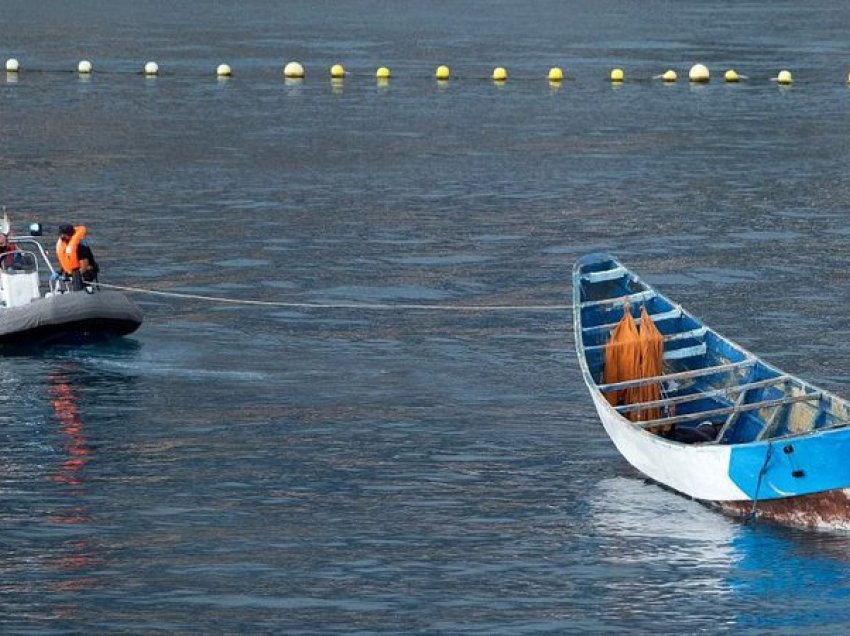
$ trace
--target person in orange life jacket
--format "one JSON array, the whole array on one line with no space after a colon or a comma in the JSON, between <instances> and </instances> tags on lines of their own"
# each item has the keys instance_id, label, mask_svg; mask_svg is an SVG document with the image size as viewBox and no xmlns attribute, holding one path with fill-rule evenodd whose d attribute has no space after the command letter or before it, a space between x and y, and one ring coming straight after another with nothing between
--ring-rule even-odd
<instances>
[{"instance_id":1,"label":"person in orange life jacket","mask_svg":"<svg viewBox=\"0 0 850 636\"><path fill-rule=\"evenodd\" d=\"M84 240L86 233L85 225L76 227L66 223L59 225L59 236L56 246L57 257L63 274L71 276L74 281L72 287L76 290L82 289L82 282L96 282L99 267L94 258L92 250Z\"/></svg>"}]
</instances>

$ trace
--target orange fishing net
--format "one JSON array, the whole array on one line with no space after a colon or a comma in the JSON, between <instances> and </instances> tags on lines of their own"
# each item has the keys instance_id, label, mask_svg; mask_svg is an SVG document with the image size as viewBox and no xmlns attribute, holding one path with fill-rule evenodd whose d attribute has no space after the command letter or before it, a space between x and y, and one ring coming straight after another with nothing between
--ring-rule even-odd
<instances>
[{"instance_id":1,"label":"orange fishing net","mask_svg":"<svg viewBox=\"0 0 850 636\"><path fill-rule=\"evenodd\" d=\"M605 350L605 365L603 377L604 383L613 383L636 379L640 377L640 348L639 333L627 303L624 309L624 316L615 328ZM624 402L627 392L626 390L606 392L609 403L616 406Z\"/></svg>"},{"instance_id":2,"label":"orange fishing net","mask_svg":"<svg viewBox=\"0 0 850 636\"><path fill-rule=\"evenodd\" d=\"M641 307L640 336L640 377L646 378L661 375L663 371L663 354L664 344L663 337L652 321L645 307ZM661 396L661 389L660 384L647 384L634 388L627 396L627 402L635 403L659 400ZM633 420L642 421L647 421L660 418L660 408L655 408L634 412Z\"/></svg>"},{"instance_id":3,"label":"orange fishing net","mask_svg":"<svg viewBox=\"0 0 850 636\"><path fill-rule=\"evenodd\" d=\"M664 343L662 335L655 326L645 308L641 307L641 322L639 331L627 304L623 317L614 330L605 351L604 384L657 376L663 374L663 353ZM606 392L606 397L611 405L642 403L660 399L661 393L660 384L649 384L622 390ZM660 409L656 408L639 411L630 411L626 416L633 421L647 421L660 418Z\"/></svg>"}]
</instances>

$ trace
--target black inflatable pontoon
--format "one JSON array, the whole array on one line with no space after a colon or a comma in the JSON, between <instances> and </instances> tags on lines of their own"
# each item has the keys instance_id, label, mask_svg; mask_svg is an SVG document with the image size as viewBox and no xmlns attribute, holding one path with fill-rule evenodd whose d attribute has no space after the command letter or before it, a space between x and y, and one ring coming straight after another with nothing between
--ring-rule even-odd
<instances>
[{"instance_id":1,"label":"black inflatable pontoon","mask_svg":"<svg viewBox=\"0 0 850 636\"><path fill-rule=\"evenodd\" d=\"M77 343L126 335L136 330L143 321L141 310L121 292L99 289L97 284L85 284L81 290L73 290L68 281L56 280L49 291L42 295L38 263L43 261L45 269L51 273L55 272L41 244L29 237L12 237L16 244L32 245L36 251L17 249L0 255L0 346L24 346L60 343Z\"/></svg>"}]
</instances>

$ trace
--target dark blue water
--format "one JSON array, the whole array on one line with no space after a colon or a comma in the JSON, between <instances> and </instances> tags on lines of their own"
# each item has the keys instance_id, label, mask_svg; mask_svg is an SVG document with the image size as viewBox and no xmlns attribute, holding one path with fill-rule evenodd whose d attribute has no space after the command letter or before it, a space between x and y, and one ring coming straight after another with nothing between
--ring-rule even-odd
<instances>
[{"instance_id":1,"label":"dark blue water","mask_svg":"<svg viewBox=\"0 0 850 636\"><path fill-rule=\"evenodd\" d=\"M565 305L573 259L590 251L607 249L716 328L780 366L847 396L850 377L848 297L850 53L845 39L850 7L827 2L385 2L75 2L4 0L0 21L0 58L18 57L21 75L0 78L0 196L18 229L36 218L52 230L62 220L88 225L105 282L234 299L318 303ZM0 357L0 629L30 633L130 631L527 633L584 631L841 632L850 627L850 537L744 526L643 481L620 458L600 427L574 361L569 311L442 312L267 307L139 295L146 321L139 333L119 343ZM706 86L661 85L649 78L672 67L682 76L699 60L716 78ZM303 83L284 83L280 69L294 58L308 67ZM569 81L553 89L544 78L553 65L564 66ZM752 78L736 86L717 81L729 66ZM455 79L440 87L431 77L441 63L451 65ZM389 86L377 87L373 70L384 64L394 71ZM161 77L146 80L138 72L150 58L160 63ZM69 72L85 57L96 65L90 80ZM327 68L340 61L351 75L332 86ZM606 81L612 66L624 67L628 82L617 88ZM504 87L485 79L498 64L511 74ZM795 73L790 88L769 81L784 67ZM234 78L218 82L213 69L226 61Z\"/></svg>"}]
</instances>

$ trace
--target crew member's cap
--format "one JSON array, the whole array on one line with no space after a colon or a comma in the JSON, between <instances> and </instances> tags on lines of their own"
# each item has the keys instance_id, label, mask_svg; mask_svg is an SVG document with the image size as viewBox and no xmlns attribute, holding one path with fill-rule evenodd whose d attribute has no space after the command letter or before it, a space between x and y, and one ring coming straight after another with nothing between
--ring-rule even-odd
<instances>
[{"instance_id":1,"label":"crew member's cap","mask_svg":"<svg viewBox=\"0 0 850 636\"><path fill-rule=\"evenodd\" d=\"M75 230L73 225L66 223L61 223L58 228L58 235L73 235Z\"/></svg>"}]
</instances>

